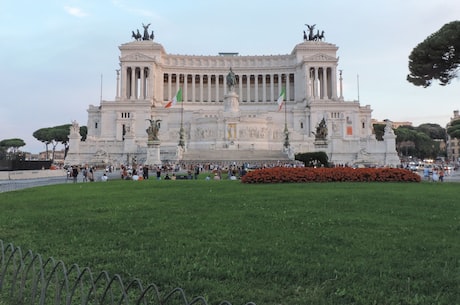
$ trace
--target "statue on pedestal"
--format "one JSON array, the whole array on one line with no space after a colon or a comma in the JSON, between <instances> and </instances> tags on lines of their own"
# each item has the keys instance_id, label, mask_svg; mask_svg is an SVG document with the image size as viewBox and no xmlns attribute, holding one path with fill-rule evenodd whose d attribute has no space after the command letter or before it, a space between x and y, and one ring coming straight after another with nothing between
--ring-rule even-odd
<instances>
[{"instance_id":1,"label":"statue on pedestal","mask_svg":"<svg viewBox=\"0 0 460 305\"><path fill-rule=\"evenodd\" d=\"M70 129L70 134L78 134L79 136L80 132L80 128L78 122L75 120L73 120L72 123L72 125Z\"/></svg>"},{"instance_id":2,"label":"statue on pedestal","mask_svg":"<svg viewBox=\"0 0 460 305\"><path fill-rule=\"evenodd\" d=\"M232 72L232 68L231 67L229 73L228 73L226 78L227 86L229 87L229 91L232 92L234 90L234 86L237 84L236 77L233 71Z\"/></svg>"},{"instance_id":3,"label":"statue on pedestal","mask_svg":"<svg viewBox=\"0 0 460 305\"><path fill-rule=\"evenodd\" d=\"M160 124L161 120L157 120L149 119L147 120L150 121L150 125L146 130L146 131L148 135L148 140L149 142L154 141L159 141L158 135L160 127Z\"/></svg>"},{"instance_id":4,"label":"statue on pedestal","mask_svg":"<svg viewBox=\"0 0 460 305\"><path fill-rule=\"evenodd\" d=\"M384 120L384 121L386 124L384 130L384 134L394 134L393 125L391 120L387 119Z\"/></svg>"},{"instance_id":5,"label":"statue on pedestal","mask_svg":"<svg viewBox=\"0 0 460 305\"><path fill-rule=\"evenodd\" d=\"M316 129L315 138L315 140L326 140L328 133L328 131L326 123L324 117L320 122Z\"/></svg>"}]
</instances>

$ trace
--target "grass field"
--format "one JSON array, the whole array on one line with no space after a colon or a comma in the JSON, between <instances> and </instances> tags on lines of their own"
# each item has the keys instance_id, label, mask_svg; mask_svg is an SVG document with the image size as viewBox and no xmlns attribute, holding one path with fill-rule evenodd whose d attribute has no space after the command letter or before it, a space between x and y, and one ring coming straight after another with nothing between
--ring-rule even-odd
<instances>
[{"instance_id":1,"label":"grass field","mask_svg":"<svg viewBox=\"0 0 460 305\"><path fill-rule=\"evenodd\" d=\"M165 181L149 180L145 181L118 181L56 185L0 194L0 239L42 255L62 260L69 265L76 263L97 273L103 270L120 275L127 280L138 278L144 283L156 283L163 294L181 286L190 298L202 295L211 305L226 300L236 305L252 301L258 305L341 304L460 304L460 218L459 183L328 183L249 185L234 181Z\"/></svg>"}]
</instances>

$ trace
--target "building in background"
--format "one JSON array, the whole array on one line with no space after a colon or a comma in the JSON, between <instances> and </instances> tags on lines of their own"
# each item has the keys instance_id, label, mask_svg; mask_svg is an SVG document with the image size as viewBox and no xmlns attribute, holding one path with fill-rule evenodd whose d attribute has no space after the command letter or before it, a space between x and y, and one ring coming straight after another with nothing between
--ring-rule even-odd
<instances>
[{"instance_id":1,"label":"building in background","mask_svg":"<svg viewBox=\"0 0 460 305\"><path fill-rule=\"evenodd\" d=\"M451 138L448 134L447 136L447 159L449 162L453 162L457 163L460 162L460 140L457 138ZM452 122L460 120L459 110L454 110L456 111L453 111L454 116L451 118L449 123L448 123L446 129L450 126Z\"/></svg>"},{"instance_id":2,"label":"building in background","mask_svg":"<svg viewBox=\"0 0 460 305\"><path fill-rule=\"evenodd\" d=\"M70 147L65 164L126 164L135 159L137 163L144 164L171 162L189 162L217 160L226 161L243 161L292 160L295 153L322 151L327 153L330 161L339 164L369 164L383 166L398 166L400 162L395 147L395 137L389 120L383 141L377 141L374 136L370 105L361 106L358 101L345 101L342 90L342 73L338 68L337 46L317 38L305 37L304 41L295 46L290 54L281 55L242 56L237 53L223 52L215 56L177 55L167 53L163 46L147 35L140 37L133 35L136 40L120 45L120 67L116 75L116 90L114 100L101 102L88 108L88 132L86 141L80 141L79 122L73 122L70 137ZM149 132L155 129L158 137L154 140Z\"/></svg>"}]
</instances>

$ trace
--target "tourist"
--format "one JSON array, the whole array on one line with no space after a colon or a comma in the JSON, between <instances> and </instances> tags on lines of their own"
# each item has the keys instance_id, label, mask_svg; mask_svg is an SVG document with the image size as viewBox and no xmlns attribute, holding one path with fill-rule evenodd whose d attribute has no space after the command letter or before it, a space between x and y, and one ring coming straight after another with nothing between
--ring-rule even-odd
<instances>
[{"instance_id":1,"label":"tourist","mask_svg":"<svg viewBox=\"0 0 460 305\"><path fill-rule=\"evenodd\" d=\"M136 170L133 170L132 179L132 180L137 181L139 180L139 175L138 175Z\"/></svg>"},{"instance_id":2,"label":"tourist","mask_svg":"<svg viewBox=\"0 0 460 305\"><path fill-rule=\"evenodd\" d=\"M161 168L159 167L158 166L156 170L157 180L161 180Z\"/></svg>"},{"instance_id":3,"label":"tourist","mask_svg":"<svg viewBox=\"0 0 460 305\"><path fill-rule=\"evenodd\" d=\"M127 173L126 169L124 165L121 165L120 174L120 176L122 180L126 179Z\"/></svg>"},{"instance_id":4,"label":"tourist","mask_svg":"<svg viewBox=\"0 0 460 305\"><path fill-rule=\"evenodd\" d=\"M105 172L101 178L102 183L103 182L107 182L108 180L108 178Z\"/></svg>"},{"instance_id":5,"label":"tourist","mask_svg":"<svg viewBox=\"0 0 460 305\"><path fill-rule=\"evenodd\" d=\"M149 170L148 166L144 165L142 169L143 175L143 179L145 180L149 178Z\"/></svg>"},{"instance_id":6,"label":"tourist","mask_svg":"<svg viewBox=\"0 0 460 305\"><path fill-rule=\"evenodd\" d=\"M167 172L164 179L167 180L171 180L171 179L168 173Z\"/></svg>"},{"instance_id":7,"label":"tourist","mask_svg":"<svg viewBox=\"0 0 460 305\"><path fill-rule=\"evenodd\" d=\"M88 178L90 182L94 182L94 175L95 169L94 171L93 167L90 167L88 175Z\"/></svg>"},{"instance_id":8,"label":"tourist","mask_svg":"<svg viewBox=\"0 0 460 305\"><path fill-rule=\"evenodd\" d=\"M82 173L83 175L83 182L87 182L88 171L86 167L84 168L83 169Z\"/></svg>"},{"instance_id":9,"label":"tourist","mask_svg":"<svg viewBox=\"0 0 460 305\"><path fill-rule=\"evenodd\" d=\"M73 165L72 170L73 183L77 183L78 171L78 169L75 165L74 167Z\"/></svg>"},{"instance_id":10,"label":"tourist","mask_svg":"<svg viewBox=\"0 0 460 305\"><path fill-rule=\"evenodd\" d=\"M220 175L219 177L218 173L215 173L214 176L214 178L212 179L217 180L221 180Z\"/></svg>"},{"instance_id":11,"label":"tourist","mask_svg":"<svg viewBox=\"0 0 460 305\"><path fill-rule=\"evenodd\" d=\"M176 175L173 173L171 177L171 180L176 180Z\"/></svg>"},{"instance_id":12,"label":"tourist","mask_svg":"<svg viewBox=\"0 0 460 305\"><path fill-rule=\"evenodd\" d=\"M438 176L439 174L439 181L442 182L444 181L444 174L445 176L444 171L442 168L439 170Z\"/></svg>"}]
</instances>

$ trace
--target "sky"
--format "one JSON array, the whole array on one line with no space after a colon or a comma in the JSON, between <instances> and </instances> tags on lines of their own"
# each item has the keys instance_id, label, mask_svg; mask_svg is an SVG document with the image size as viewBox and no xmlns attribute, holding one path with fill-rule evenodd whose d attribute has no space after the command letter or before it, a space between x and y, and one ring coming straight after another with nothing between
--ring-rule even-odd
<instances>
[{"instance_id":1,"label":"sky","mask_svg":"<svg viewBox=\"0 0 460 305\"><path fill-rule=\"evenodd\" d=\"M409 121L415 126L425 123L434 123L445 127L455 111L460 108L460 80L454 79L448 86L441 86L436 83L427 88L417 87L406 81L408 70L408 58L413 48L445 24L460 19L460 0L318 0L314 1L302 0L269 1L265 0L236 0L226 1L204 0L41 0L26 0L20 1L0 0L0 140L19 138L25 141L22 151L36 153L45 150L45 145L31 136L37 129L72 123L75 119L81 126L87 124L87 110L90 105L99 105L101 100L114 100L116 91L116 71L119 67L119 45L132 41L131 31L143 30L142 24L151 24L149 30L155 31L155 41L163 45L167 53L189 55L216 55L220 52L237 52L241 55L267 55L290 54L296 45L303 42L303 31L307 29L306 24L316 24L315 28L325 32L325 41L339 47L337 54L339 60L338 69L343 71L343 94L346 101L359 100L362 106L370 105L373 110L372 117L378 120Z\"/></svg>"}]
</instances>

